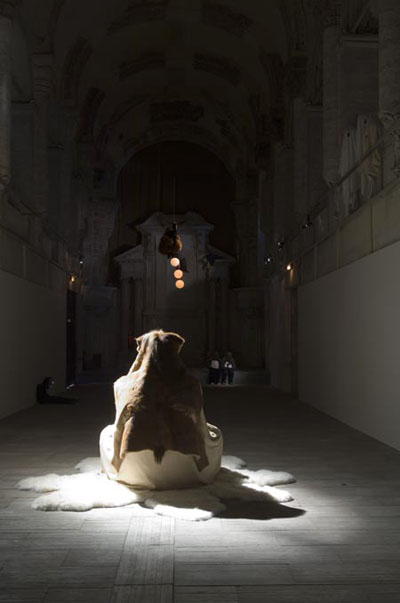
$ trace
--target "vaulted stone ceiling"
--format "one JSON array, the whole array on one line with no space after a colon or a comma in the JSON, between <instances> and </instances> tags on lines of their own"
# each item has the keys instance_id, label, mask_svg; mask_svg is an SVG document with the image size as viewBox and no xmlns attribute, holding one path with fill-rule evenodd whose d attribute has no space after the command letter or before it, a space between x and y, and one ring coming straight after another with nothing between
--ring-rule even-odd
<instances>
[{"instance_id":1,"label":"vaulted stone ceiling","mask_svg":"<svg viewBox=\"0 0 400 603\"><path fill-rule=\"evenodd\" d=\"M255 158L256 149L278 135L282 120L284 65L291 63L292 70L304 68L306 17L301 0L105 0L23 0L20 7L31 47L36 54L51 54L57 96L65 110L77 114L77 140L95 146L98 155L110 158L119 169L138 149L163 140L188 140L209 148L219 156L231 171L247 167Z\"/></svg>"}]
</instances>

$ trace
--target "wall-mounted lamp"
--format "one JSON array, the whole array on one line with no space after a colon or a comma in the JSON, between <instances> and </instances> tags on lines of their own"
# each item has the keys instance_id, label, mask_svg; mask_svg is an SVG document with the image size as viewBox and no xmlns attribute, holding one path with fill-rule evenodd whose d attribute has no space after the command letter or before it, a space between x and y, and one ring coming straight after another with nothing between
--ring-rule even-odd
<instances>
[{"instance_id":1,"label":"wall-mounted lamp","mask_svg":"<svg viewBox=\"0 0 400 603\"><path fill-rule=\"evenodd\" d=\"M73 284L76 280L76 279L75 275L71 274L69 280L70 284Z\"/></svg>"},{"instance_id":2,"label":"wall-mounted lamp","mask_svg":"<svg viewBox=\"0 0 400 603\"><path fill-rule=\"evenodd\" d=\"M177 268L180 264L180 260L176 257L175 256L170 259L170 265L175 268Z\"/></svg>"},{"instance_id":3,"label":"wall-mounted lamp","mask_svg":"<svg viewBox=\"0 0 400 603\"><path fill-rule=\"evenodd\" d=\"M293 269L293 265L292 263L288 263L286 266L286 270L289 271L291 271Z\"/></svg>"},{"instance_id":4,"label":"wall-mounted lamp","mask_svg":"<svg viewBox=\"0 0 400 603\"><path fill-rule=\"evenodd\" d=\"M183 275L183 271L179 269L178 269L174 271L174 277L177 279L182 279Z\"/></svg>"},{"instance_id":5,"label":"wall-mounted lamp","mask_svg":"<svg viewBox=\"0 0 400 603\"><path fill-rule=\"evenodd\" d=\"M176 288L179 289L183 289L185 285L183 280L177 280L175 283Z\"/></svg>"},{"instance_id":6,"label":"wall-mounted lamp","mask_svg":"<svg viewBox=\"0 0 400 603\"><path fill-rule=\"evenodd\" d=\"M312 220L311 222L310 214L307 214L306 218L306 222L302 225L302 229L307 229L313 225Z\"/></svg>"}]
</instances>

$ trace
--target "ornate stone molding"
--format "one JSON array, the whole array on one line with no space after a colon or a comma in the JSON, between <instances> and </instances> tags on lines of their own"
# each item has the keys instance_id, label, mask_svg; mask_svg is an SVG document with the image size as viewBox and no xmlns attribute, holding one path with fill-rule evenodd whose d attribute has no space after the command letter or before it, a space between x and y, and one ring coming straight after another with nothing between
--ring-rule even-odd
<instances>
[{"instance_id":1,"label":"ornate stone molding","mask_svg":"<svg viewBox=\"0 0 400 603\"><path fill-rule=\"evenodd\" d=\"M86 97L81 114L78 129L77 139L83 141L89 141L93 139L94 126L100 106L105 97L104 91L98 88L93 87L89 89Z\"/></svg>"},{"instance_id":2,"label":"ornate stone molding","mask_svg":"<svg viewBox=\"0 0 400 603\"><path fill-rule=\"evenodd\" d=\"M165 58L164 54L157 52L153 52L144 54L138 58L131 61L121 63L119 67L119 79L124 80L133 75L142 71L161 69L165 67Z\"/></svg>"},{"instance_id":3,"label":"ornate stone molding","mask_svg":"<svg viewBox=\"0 0 400 603\"><path fill-rule=\"evenodd\" d=\"M232 10L228 6L212 2L205 0L203 4L203 22L210 25L223 29L227 32L242 38L246 32L250 29L253 24L253 20L246 15Z\"/></svg>"},{"instance_id":4,"label":"ornate stone molding","mask_svg":"<svg viewBox=\"0 0 400 603\"><path fill-rule=\"evenodd\" d=\"M241 79L241 73L239 68L230 60L224 57L208 54L195 54L193 61L194 69L204 71L225 79L234 86L238 85Z\"/></svg>"},{"instance_id":5,"label":"ornate stone molding","mask_svg":"<svg viewBox=\"0 0 400 603\"><path fill-rule=\"evenodd\" d=\"M50 54L34 54L32 57L34 82L34 94L35 98L47 98L53 89L54 83L53 56Z\"/></svg>"},{"instance_id":6,"label":"ornate stone molding","mask_svg":"<svg viewBox=\"0 0 400 603\"><path fill-rule=\"evenodd\" d=\"M393 163L392 170L397 177L400 176L400 112L396 113L392 113L385 111L387 112L381 112L379 116L386 130L389 130L390 135L393 141Z\"/></svg>"},{"instance_id":7,"label":"ornate stone molding","mask_svg":"<svg viewBox=\"0 0 400 603\"><path fill-rule=\"evenodd\" d=\"M108 29L108 34L111 35L126 27L150 21L163 20L166 15L166 9L170 0L136 0L131 3L121 15L115 19Z\"/></svg>"},{"instance_id":8,"label":"ornate stone molding","mask_svg":"<svg viewBox=\"0 0 400 603\"><path fill-rule=\"evenodd\" d=\"M154 103L150 105L150 120L153 124L165 121L178 121L182 120L192 122L198 122L204 115L204 108L202 105L198 105L186 100L176 100L174 101L170 101L158 103Z\"/></svg>"},{"instance_id":9,"label":"ornate stone molding","mask_svg":"<svg viewBox=\"0 0 400 603\"><path fill-rule=\"evenodd\" d=\"M61 86L61 94L64 101L73 103L77 101L78 90L80 78L84 68L89 60L93 52L91 45L88 40L80 36L75 42L73 46L70 50L67 56L64 65Z\"/></svg>"}]
</instances>

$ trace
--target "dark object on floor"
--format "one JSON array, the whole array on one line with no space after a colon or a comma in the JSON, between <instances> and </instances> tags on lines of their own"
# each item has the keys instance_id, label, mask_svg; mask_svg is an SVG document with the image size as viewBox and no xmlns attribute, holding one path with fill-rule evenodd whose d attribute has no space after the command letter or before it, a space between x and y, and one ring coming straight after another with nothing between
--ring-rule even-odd
<instances>
[{"instance_id":1,"label":"dark object on floor","mask_svg":"<svg viewBox=\"0 0 400 603\"><path fill-rule=\"evenodd\" d=\"M36 399L38 403L45 404L74 404L78 401L75 399L65 398L57 396L53 396L48 393L48 390L53 386L55 381L52 377L46 377L41 383L36 386Z\"/></svg>"}]
</instances>

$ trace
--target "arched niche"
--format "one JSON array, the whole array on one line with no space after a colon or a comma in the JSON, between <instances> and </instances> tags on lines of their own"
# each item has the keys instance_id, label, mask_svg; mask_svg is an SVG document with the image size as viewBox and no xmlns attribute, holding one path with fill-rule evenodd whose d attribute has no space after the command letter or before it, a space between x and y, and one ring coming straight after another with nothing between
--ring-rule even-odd
<instances>
[{"instance_id":1,"label":"arched niche","mask_svg":"<svg viewBox=\"0 0 400 603\"><path fill-rule=\"evenodd\" d=\"M151 145L137 152L128 162L120 172L118 184L119 208L115 229L110 241L110 247L112 254L140 243L140 236L134 226L142 222L155 212L184 214L190 210L197 213L215 227L210 236L210 243L231 255L235 255L236 243L234 216L232 206L235 196L235 186L234 179L220 159L212 152L197 144L180 141L166 141Z\"/></svg>"}]
</instances>

